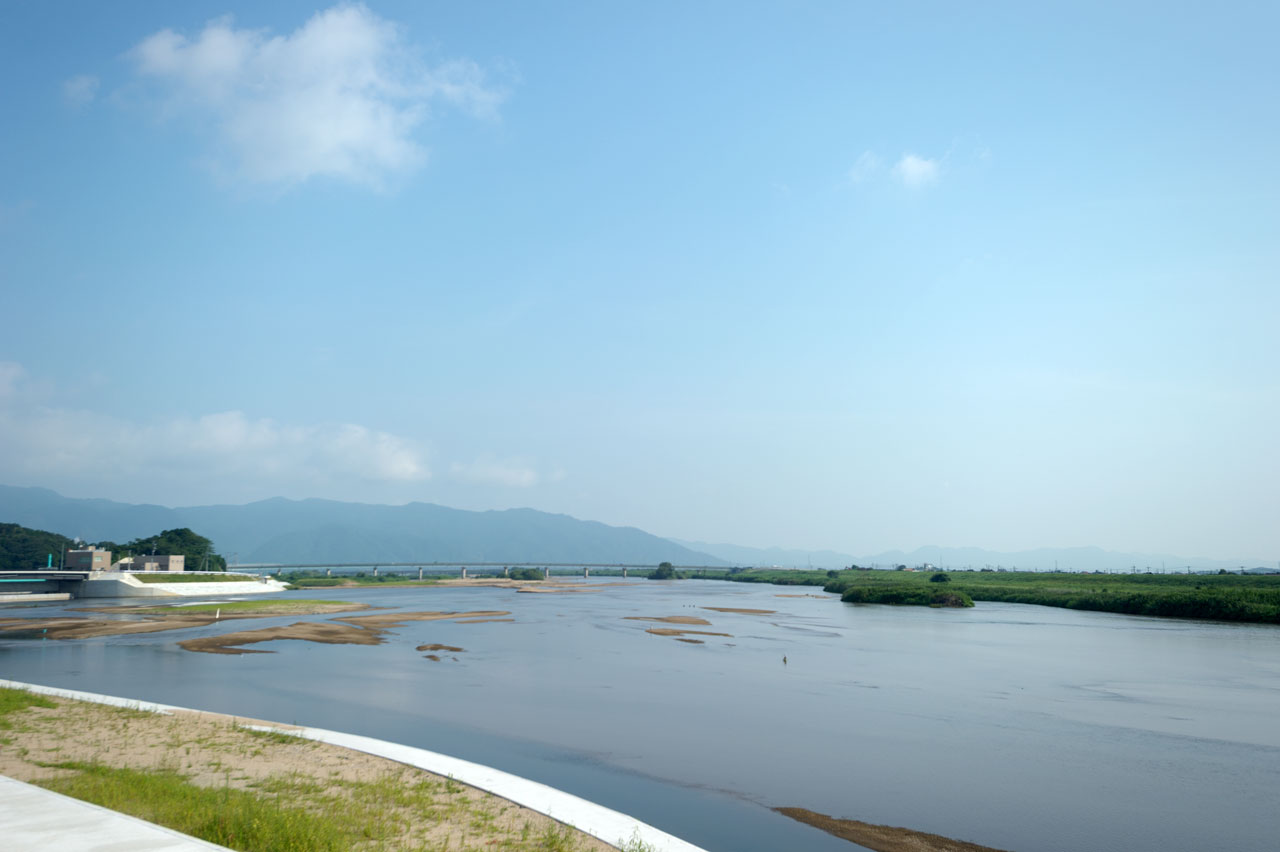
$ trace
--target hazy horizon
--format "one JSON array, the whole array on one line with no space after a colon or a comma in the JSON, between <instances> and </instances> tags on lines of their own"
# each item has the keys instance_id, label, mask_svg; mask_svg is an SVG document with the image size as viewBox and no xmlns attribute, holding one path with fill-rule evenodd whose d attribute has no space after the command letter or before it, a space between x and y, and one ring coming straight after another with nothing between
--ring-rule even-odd
<instances>
[{"instance_id":1,"label":"hazy horizon","mask_svg":"<svg viewBox=\"0 0 1280 852\"><path fill-rule=\"evenodd\" d=\"M864 554L942 543L1008 552L1058 546L1273 562L1280 553L1280 457L1273 438L1280 411L1279 165L1273 153L1280 122L1270 103L1280 59L1272 44L1280 6L1242 3L1157 14L1145 5L1055 3L1000 9L714 2L687 6L337 4L200 0L186 4L10 4L0 9L0 67L11 82L0 95L0 278L8 321L0 346L0 482L86 497L179 506L312 497L393 504L418 501L474 510L528 507L689 540Z\"/></svg>"}]
</instances>

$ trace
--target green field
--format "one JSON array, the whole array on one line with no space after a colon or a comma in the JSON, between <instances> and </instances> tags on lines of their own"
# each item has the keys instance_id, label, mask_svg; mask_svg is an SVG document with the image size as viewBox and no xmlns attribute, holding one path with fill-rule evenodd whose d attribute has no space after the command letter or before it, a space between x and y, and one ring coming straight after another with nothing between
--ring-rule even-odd
<instances>
[{"instance_id":1,"label":"green field","mask_svg":"<svg viewBox=\"0 0 1280 852\"><path fill-rule=\"evenodd\" d=\"M931 582L934 573L881 570L805 571L745 569L721 576L729 581L820 586L826 591L840 594L846 602L938 605L934 597L939 593L948 593L978 601L997 601L1152 616L1280 624L1280 575L1202 574L1102 574L1043 572L949 571L947 582Z\"/></svg>"},{"instance_id":2,"label":"green field","mask_svg":"<svg viewBox=\"0 0 1280 852\"><path fill-rule=\"evenodd\" d=\"M227 573L199 574L190 574L183 572L129 572L129 575L144 583L188 583L211 582L257 582L258 578L253 576Z\"/></svg>"}]
</instances>

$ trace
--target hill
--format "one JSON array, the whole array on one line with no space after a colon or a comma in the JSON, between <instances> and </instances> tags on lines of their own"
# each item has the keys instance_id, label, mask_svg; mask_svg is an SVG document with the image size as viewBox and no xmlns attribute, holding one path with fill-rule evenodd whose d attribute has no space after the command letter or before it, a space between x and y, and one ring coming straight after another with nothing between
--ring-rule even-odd
<instances>
[{"instance_id":1,"label":"hill","mask_svg":"<svg viewBox=\"0 0 1280 852\"><path fill-rule=\"evenodd\" d=\"M424 503L394 506L311 499L299 501L277 498L247 504L174 508L119 503L107 500L66 498L47 489L0 486L0 520L38 527L89 540L126 540L153 534L156 529L192 528L212 539L218 552L241 563L281 563L397 561L587 562L656 564L665 561L686 565L721 565L725 562L631 527L617 527L529 509L475 512Z\"/></svg>"}]
</instances>

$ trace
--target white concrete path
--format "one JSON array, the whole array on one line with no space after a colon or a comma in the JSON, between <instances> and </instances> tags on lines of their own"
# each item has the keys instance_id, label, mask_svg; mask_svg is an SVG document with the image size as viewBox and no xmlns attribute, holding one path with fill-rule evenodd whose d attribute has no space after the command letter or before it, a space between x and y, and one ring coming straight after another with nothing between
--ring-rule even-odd
<instances>
[{"instance_id":1,"label":"white concrete path","mask_svg":"<svg viewBox=\"0 0 1280 852\"><path fill-rule=\"evenodd\" d=\"M426 750L357 735L300 726L281 725L277 726L248 726L263 730L276 730L387 758L457 780L539 812L611 844L639 841L655 852L706 852L701 848L624 814L548 786L482 765ZM165 714L176 711L195 712L186 708L0 679L0 686L27 690L35 693Z\"/></svg>"},{"instance_id":2,"label":"white concrete path","mask_svg":"<svg viewBox=\"0 0 1280 852\"><path fill-rule=\"evenodd\" d=\"M226 852L226 847L214 845L160 826L0 775L0 847L9 852L151 852Z\"/></svg>"}]
</instances>

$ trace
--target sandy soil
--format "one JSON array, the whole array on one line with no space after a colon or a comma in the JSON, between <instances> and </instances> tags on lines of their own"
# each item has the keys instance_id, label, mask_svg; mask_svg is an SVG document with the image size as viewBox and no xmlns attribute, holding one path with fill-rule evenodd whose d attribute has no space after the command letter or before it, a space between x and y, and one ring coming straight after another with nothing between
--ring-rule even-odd
<instances>
[{"instance_id":1,"label":"sandy soil","mask_svg":"<svg viewBox=\"0 0 1280 852\"><path fill-rule=\"evenodd\" d=\"M425 612L395 613L382 613L373 615L344 617L335 620L367 629L384 630L402 626L408 622L464 619L468 620L498 618L511 615L510 611L489 611L447 612L427 611Z\"/></svg>"},{"instance_id":2,"label":"sandy soil","mask_svg":"<svg viewBox=\"0 0 1280 852\"><path fill-rule=\"evenodd\" d=\"M695 630L685 630L670 628L656 628L648 628L646 632L652 634L661 636L676 637L691 635L700 635L733 638L731 634L715 632Z\"/></svg>"},{"instance_id":3,"label":"sandy soil","mask_svg":"<svg viewBox=\"0 0 1280 852\"><path fill-rule=\"evenodd\" d=\"M223 654L274 653L266 650L242 648L246 645L277 640L303 640L326 644L378 645L382 643L381 632L333 622L298 622L292 625L234 632L226 634L181 640L176 644L188 651Z\"/></svg>"},{"instance_id":4,"label":"sandy soil","mask_svg":"<svg viewBox=\"0 0 1280 852\"><path fill-rule=\"evenodd\" d=\"M434 643L417 646L415 650L420 651L439 651L462 652L466 649L460 647Z\"/></svg>"},{"instance_id":5,"label":"sandy soil","mask_svg":"<svg viewBox=\"0 0 1280 852\"><path fill-rule=\"evenodd\" d=\"M908 829L867 823L855 820L839 819L801 808L785 807L774 809L780 813L877 852L1002 852L993 848Z\"/></svg>"},{"instance_id":6,"label":"sandy soil","mask_svg":"<svg viewBox=\"0 0 1280 852\"><path fill-rule=\"evenodd\" d=\"M0 633L29 633L52 639L79 639L103 636L159 632L205 626L220 620L272 617L283 615L306 615L358 611L371 608L368 604L333 603L312 605L305 607L292 606L286 601L279 607L270 607L248 611L229 611L215 619L215 614L198 614L184 611L184 607L157 607L154 603L143 606L79 607L77 611L130 615L136 615L137 619L96 619L84 617L36 618L12 618L0 619ZM157 612L159 608L172 612Z\"/></svg>"},{"instance_id":7,"label":"sandy soil","mask_svg":"<svg viewBox=\"0 0 1280 852\"><path fill-rule=\"evenodd\" d=\"M273 653L258 649L244 649L244 645L279 640L301 640L329 644L377 645L384 641L383 634L410 621L431 621L464 618L484 618L510 615L508 611L472 611L468 612L436 612L382 613L364 616L354 616L326 622L298 622L292 625L234 632L215 636L199 637L178 642L179 646L189 651L224 654Z\"/></svg>"},{"instance_id":8,"label":"sandy soil","mask_svg":"<svg viewBox=\"0 0 1280 852\"><path fill-rule=\"evenodd\" d=\"M839 600L839 597L825 595L803 594L778 594L774 597L783 598L811 598L827 600Z\"/></svg>"},{"instance_id":9,"label":"sandy soil","mask_svg":"<svg viewBox=\"0 0 1280 852\"><path fill-rule=\"evenodd\" d=\"M496 848L522 850L541 848L536 842L549 827L558 830L561 826L549 818L463 784L389 760L311 741L261 736L240 727L245 724L260 724L288 730L289 726L206 713L182 712L167 716L54 698L56 708L27 708L6 717L12 726L0 741L0 773L29 783L74 771L38 765L82 761L123 768L177 770L199 786L253 790L265 780L291 777L319 785L328 795L352 796L350 784L382 782L430 792L434 804L428 809L404 807L388 802L402 831L399 841L377 848ZM575 850L609 850L615 847L574 831Z\"/></svg>"},{"instance_id":10,"label":"sandy soil","mask_svg":"<svg viewBox=\"0 0 1280 852\"><path fill-rule=\"evenodd\" d=\"M634 620L658 622L695 625L709 625L712 623L697 616L678 616L654 617L644 617L636 616L624 617L624 620Z\"/></svg>"},{"instance_id":11,"label":"sandy soil","mask_svg":"<svg viewBox=\"0 0 1280 852\"><path fill-rule=\"evenodd\" d=\"M710 607L701 607L704 609L726 613L749 614L774 614L777 612L773 610L758 609L740 608Z\"/></svg>"}]
</instances>

